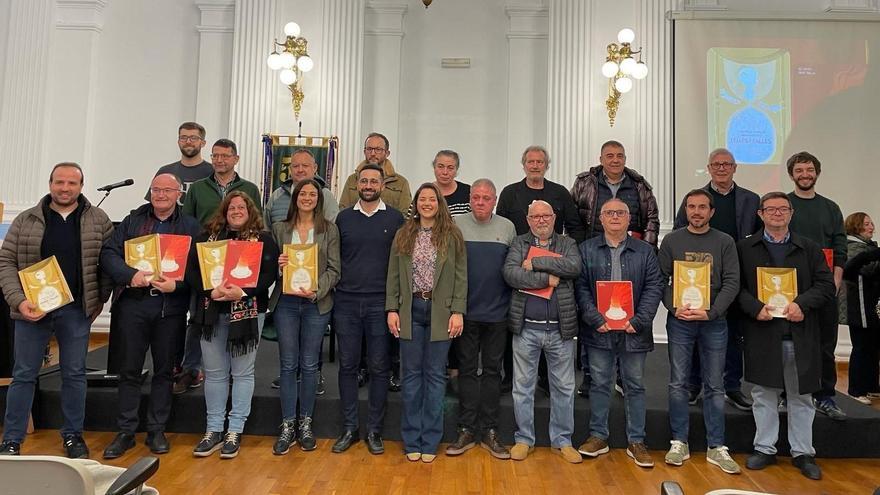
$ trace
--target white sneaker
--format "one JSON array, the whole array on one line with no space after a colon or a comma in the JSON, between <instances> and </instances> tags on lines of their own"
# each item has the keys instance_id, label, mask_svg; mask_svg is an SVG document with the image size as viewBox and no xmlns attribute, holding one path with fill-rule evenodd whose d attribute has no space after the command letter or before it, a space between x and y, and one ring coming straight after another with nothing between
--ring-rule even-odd
<instances>
[{"instance_id":1,"label":"white sneaker","mask_svg":"<svg viewBox=\"0 0 880 495\"><path fill-rule=\"evenodd\" d=\"M852 398L858 402L859 402L866 405L871 405L872 403L871 398L868 396L852 396Z\"/></svg>"}]
</instances>

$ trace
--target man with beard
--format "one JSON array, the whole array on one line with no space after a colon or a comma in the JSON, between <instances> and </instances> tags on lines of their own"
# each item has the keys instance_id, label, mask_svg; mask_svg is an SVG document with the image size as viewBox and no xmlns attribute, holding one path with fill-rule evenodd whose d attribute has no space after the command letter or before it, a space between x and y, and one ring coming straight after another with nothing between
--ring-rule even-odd
<instances>
[{"instance_id":1,"label":"man with beard","mask_svg":"<svg viewBox=\"0 0 880 495\"><path fill-rule=\"evenodd\" d=\"M339 204L340 208L347 208L353 206L357 201L359 197L358 187L360 170L367 164L376 165L382 168L385 182L381 191L381 198L385 204L394 208L403 214L407 212L412 199L409 183L406 178L398 173L388 158L391 154L388 138L381 134L373 132L368 135L364 143L364 161L359 164L354 172L347 179L342 189Z\"/></svg>"},{"instance_id":2,"label":"man with beard","mask_svg":"<svg viewBox=\"0 0 880 495\"><path fill-rule=\"evenodd\" d=\"M195 122L184 122L178 128L178 144L181 154L180 160L163 166L156 172L156 176L167 173L175 175L183 184L182 194L178 200L178 205L182 207L189 185L196 181L210 176L214 172L211 163L203 159L201 153L202 148L206 144L205 139L206 132L203 126ZM150 201L150 193L148 189L145 197L145 201Z\"/></svg>"},{"instance_id":3,"label":"man with beard","mask_svg":"<svg viewBox=\"0 0 880 495\"><path fill-rule=\"evenodd\" d=\"M0 455L19 455L34 397L34 391L47 345L52 334L56 338L60 352L62 426L60 431L68 458L88 458L89 450L82 437L86 397L86 362L91 324L100 313L109 294L109 287L101 287L99 272L99 257L102 244L112 235L113 224L102 210L94 206L82 195L83 173L79 165L70 161L56 164L50 173L49 193L35 206L20 213L13 221L0 250L0 285L15 321L13 382L7 391L3 438ZM44 312L26 298L18 272L51 256L55 257L72 294L72 303Z\"/></svg>"},{"instance_id":4,"label":"man with beard","mask_svg":"<svg viewBox=\"0 0 880 495\"><path fill-rule=\"evenodd\" d=\"M818 159L807 151L802 151L791 156L786 163L789 176L795 185L795 190L787 194L793 209L793 216L789 226L790 230L803 236L818 244L827 254L829 250L833 253L832 270L836 293L840 289L844 267L847 259L847 246L842 213L838 205L833 201L815 192L815 185L821 172L821 165ZM838 340L838 310L836 300L831 300L818 310L818 315L821 339L821 389L813 394L816 409L837 421L846 420L846 415L836 404L834 400L837 377L834 351Z\"/></svg>"},{"instance_id":5,"label":"man with beard","mask_svg":"<svg viewBox=\"0 0 880 495\"><path fill-rule=\"evenodd\" d=\"M703 189L694 189L683 198L688 226L676 230L665 236L659 250L659 264L665 280L673 279L666 285L663 302L669 312L666 325L669 342L668 348L670 365L669 397L669 417L672 433L671 448L664 458L667 464L679 466L690 457L688 445L689 428L688 383L694 351L697 347L702 364L703 412L707 438L707 462L731 474L739 473L740 469L724 445L725 433L723 377L728 336L728 328L725 316L727 310L737 297L739 288L739 263L735 244L731 236L710 226L710 221L716 211L711 193ZM707 278L693 283L709 286L708 299L703 299L700 294L674 299L676 285L687 282L675 279L675 261L708 263Z\"/></svg>"},{"instance_id":6,"label":"man with beard","mask_svg":"<svg viewBox=\"0 0 880 495\"><path fill-rule=\"evenodd\" d=\"M332 453L342 453L360 440L358 413L358 388L357 377L363 343L366 343L367 364L371 377L368 394L367 447L371 454L380 454L384 452L382 436L390 371L389 341L385 310L386 278L392 241L396 232L403 223L403 216L398 210L388 207L381 197L385 182L384 169L377 164L367 163L360 167L357 173L357 191L359 199L354 205L339 212L336 221L340 236L341 277L335 289L335 301L333 324L337 337L339 353L339 385L343 422L343 431L332 447Z\"/></svg>"}]
</instances>

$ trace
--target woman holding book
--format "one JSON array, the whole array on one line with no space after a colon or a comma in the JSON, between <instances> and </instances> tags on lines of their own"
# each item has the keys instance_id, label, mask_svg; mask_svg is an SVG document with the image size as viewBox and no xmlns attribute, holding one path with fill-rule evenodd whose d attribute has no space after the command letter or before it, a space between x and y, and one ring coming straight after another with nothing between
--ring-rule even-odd
<instances>
[{"instance_id":1,"label":"woman holding book","mask_svg":"<svg viewBox=\"0 0 880 495\"><path fill-rule=\"evenodd\" d=\"M206 434L193 451L195 457L207 457L219 449L221 458L233 458L238 454L242 432L250 411L254 385L254 368L263 322L269 299L268 288L276 281L278 248L271 235L263 229L262 216L249 196L239 191L232 191L225 196L213 218L209 222L204 233L197 237L190 253L187 277L191 287L199 289L191 323L201 330L201 347L205 373L204 391L207 411L207 423ZM244 255L236 260L223 260L224 265L234 263L234 267L227 266L221 281L215 288L206 287L199 273L200 261L197 255L197 243L225 240L262 243L260 259L246 260ZM241 287L231 282L232 278L247 275L256 279L255 287ZM230 393L230 375L232 379L232 407L228 414L229 428L224 436L224 423L227 418L226 404ZM214 257L234 250L228 245L225 250L214 249Z\"/></svg>"},{"instance_id":2,"label":"woman holding book","mask_svg":"<svg viewBox=\"0 0 880 495\"><path fill-rule=\"evenodd\" d=\"M311 451L317 447L312 431L312 422L318 379L318 366L324 334L330 318L333 301L331 292L340 278L339 232L336 226L325 219L323 195L319 184L313 179L299 181L293 192L286 220L272 224L274 239L281 246L291 245L278 257L279 275L270 303L278 333L280 368L280 391L283 422L279 436L273 447L274 455L285 455L297 438L303 451ZM285 266L290 275L284 277ZM298 384L297 376L301 372L301 380ZM295 408L299 399L299 411ZM300 418L297 426L297 411Z\"/></svg>"},{"instance_id":3,"label":"woman holding book","mask_svg":"<svg viewBox=\"0 0 880 495\"><path fill-rule=\"evenodd\" d=\"M387 278L386 305L388 325L392 334L400 339L403 407L401 430L406 458L411 461L433 462L443 433L443 400L446 382L445 369L450 340L461 335L467 298L467 269L464 242L460 231L452 220L443 196L435 185L426 182L416 192L410 210L414 212L396 234L391 251Z\"/></svg>"}]
</instances>

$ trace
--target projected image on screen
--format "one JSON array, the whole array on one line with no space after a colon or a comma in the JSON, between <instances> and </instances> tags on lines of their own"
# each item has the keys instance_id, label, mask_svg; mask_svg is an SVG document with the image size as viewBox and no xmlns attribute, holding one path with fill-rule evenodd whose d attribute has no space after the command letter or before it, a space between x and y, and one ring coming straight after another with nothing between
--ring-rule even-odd
<instances>
[{"instance_id":1,"label":"projected image on screen","mask_svg":"<svg viewBox=\"0 0 880 495\"><path fill-rule=\"evenodd\" d=\"M739 164L762 164L778 162L782 147L790 129L790 84L789 75L790 57L787 50L770 48L710 48L707 52L707 96L709 144L712 149L724 147L732 151Z\"/></svg>"},{"instance_id":2,"label":"projected image on screen","mask_svg":"<svg viewBox=\"0 0 880 495\"><path fill-rule=\"evenodd\" d=\"M790 191L794 187L785 167L786 158L797 152L807 150L823 161L819 192L837 201L844 212L870 211L880 179L880 167L876 166L877 118L880 112L880 66L876 59L880 49L880 23L875 16L865 20L837 20L823 16L818 20L772 18L762 19L740 19L736 13L728 18L696 18L688 11L674 21L674 155L675 205L687 190L705 186L710 180L706 162L709 152L717 148L729 148L738 164L734 179L736 184L760 194L775 190Z\"/></svg>"}]
</instances>

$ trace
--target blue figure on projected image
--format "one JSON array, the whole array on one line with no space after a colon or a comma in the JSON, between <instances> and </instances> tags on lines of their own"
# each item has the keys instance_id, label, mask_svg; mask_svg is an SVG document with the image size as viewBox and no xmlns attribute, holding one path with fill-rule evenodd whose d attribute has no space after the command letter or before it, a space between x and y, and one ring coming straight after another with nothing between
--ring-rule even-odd
<instances>
[{"instance_id":1,"label":"blue figure on projected image","mask_svg":"<svg viewBox=\"0 0 880 495\"><path fill-rule=\"evenodd\" d=\"M777 145L775 124L767 114L779 112L783 106L776 104L767 104L763 100L773 88L776 61L760 64L740 64L730 61L724 61L724 70L728 85L735 94L730 94L724 87L720 91L720 97L732 104L743 107L732 114L727 122L726 146L741 163L760 164L765 163L774 155Z\"/></svg>"}]
</instances>

